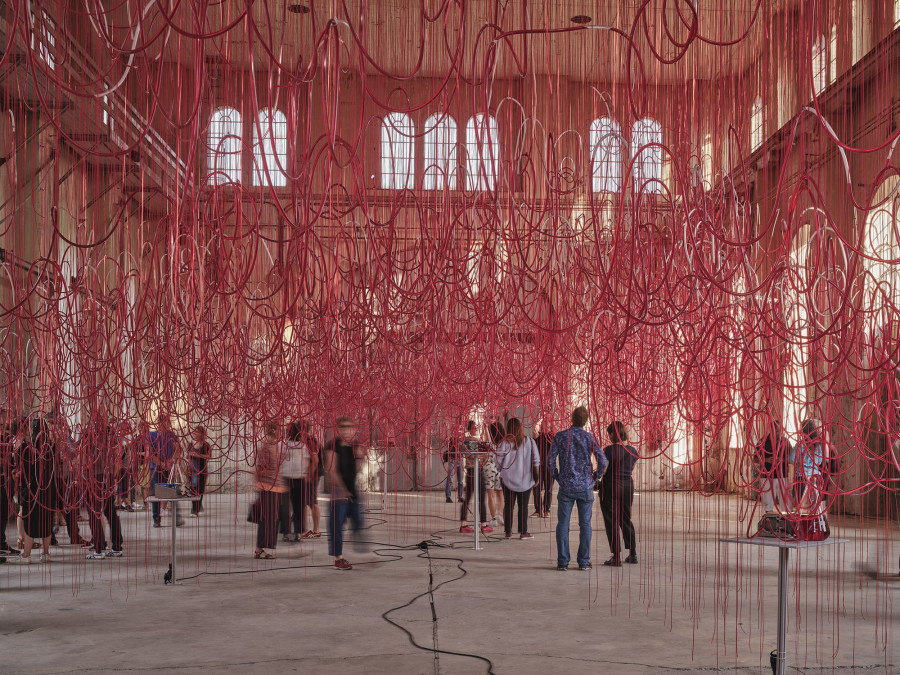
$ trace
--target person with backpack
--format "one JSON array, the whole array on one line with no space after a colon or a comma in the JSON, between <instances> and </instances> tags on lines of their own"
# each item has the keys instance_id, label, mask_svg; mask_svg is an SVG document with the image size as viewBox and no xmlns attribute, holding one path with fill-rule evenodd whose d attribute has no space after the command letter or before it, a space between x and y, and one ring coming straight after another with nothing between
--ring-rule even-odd
<instances>
[{"instance_id":1,"label":"person with backpack","mask_svg":"<svg viewBox=\"0 0 900 675\"><path fill-rule=\"evenodd\" d=\"M523 423L517 418L513 417L508 420L506 430L506 437L497 450L496 456L500 473L505 505L504 526L506 539L512 537L512 522L514 506L518 505L518 522L519 538L523 540L533 539L533 535L528 532L528 514L529 498L540 470L540 454L534 439L525 437Z\"/></svg>"}]
</instances>

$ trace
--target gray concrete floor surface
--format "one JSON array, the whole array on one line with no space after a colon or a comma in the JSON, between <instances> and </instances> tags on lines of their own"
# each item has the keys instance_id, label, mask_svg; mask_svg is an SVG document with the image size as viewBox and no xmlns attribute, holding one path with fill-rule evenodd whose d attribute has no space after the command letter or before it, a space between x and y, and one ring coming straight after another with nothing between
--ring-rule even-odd
<instances>
[{"instance_id":1,"label":"gray concrete floor surface","mask_svg":"<svg viewBox=\"0 0 900 675\"><path fill-rule=\"evenodd\" d=\"M768 653L776 644L777 551L721 544L718 538L743 534L752 505L734 496L705 497L687 493L643 493L636 496L634 511L639 544L639 564L615 569L601 566L609 552L597 501L593 509L592 571L556 572L555 503L550 519L529 518L535 540L505 539L500 528L473 551L473 536L458 534L458 504L446 504L442 493L367 494L366 529L351 535L345 555L355 565L352 571L335 571L327 554L326 521L321 521L322 539L292 545L279 542L275 561L252 560L256 527L246 522L248 495L209 495L201 518L188 518L178 532L181 586L162 584L170 553L169 516L160 529L151 529L148 512L123 513L125 558L87 562L62 529L50 563L0 567L0 673L154 672L199 673L487 673L489 663L471 657L435 652L433 648L489 658L495 673L770 673ZM789 587L789 673L898 673L898 540L897 523L833 517L834 535L851 539L849 544L793 554ZM570 529L573 558L578 539L576 513ZM414 648L407 635L383 616L409 631L422 649ZM415 547L422 540L433 542L426 553Z\"/></svg>"}]
</instances>

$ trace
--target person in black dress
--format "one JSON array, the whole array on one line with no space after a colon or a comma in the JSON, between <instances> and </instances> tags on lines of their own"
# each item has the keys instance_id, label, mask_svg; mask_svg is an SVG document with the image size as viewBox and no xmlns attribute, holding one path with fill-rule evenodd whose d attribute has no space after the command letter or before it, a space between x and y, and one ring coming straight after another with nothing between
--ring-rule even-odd
<instances>
[{"instance_id":1,"label":"person in black dress","mask_svg":"<svg viewBox=\"0 0 900 675\"><path fill-rule=\"evenodd\" d=\"M30 564L32 550L36 540L40 540L42 551L40 562L50 563L50 544L53 522L53 508L56 503L54 469L55 448L49 427L44 419L40 418L33 421L31 427L31 436L22 444L19 459L20 480L19 487L19 504L24 533L24 546L20 557L8 560L12 564Z\"/></svg>"},{"instance_id":2,"label":"person in black dress","mask_svg":"<svg viewBox=\"0 0 900 675\"><path fill-rule=\"evenodd\" d=\"M603 564L616 567L621 566L621 539L629 552L626 563L636 564L638 561L636 553L636 536L631 516L634 492L632 472L638 458L637 449L627 444L628 439L625 425L619 421L615 421L606 428L611 444L603 449L609 465L601 480L600 492L601 510L612 557Z\"/></svg>"},{"instance_id":3,"label":"person in black dress","mask_svg":"<svg viewBox=\"0 0 900 675\"><path fill-rule=\"evenodd\" d=\"M549 518L552 496L553 481L550 472L547 460L554 436L551 422L545 418L540 425L540 431L534 437L540 456L541 466L538 479L533 489L533 494L535 505L535 511L531 517Z\"/></svg>"}]
</instances>

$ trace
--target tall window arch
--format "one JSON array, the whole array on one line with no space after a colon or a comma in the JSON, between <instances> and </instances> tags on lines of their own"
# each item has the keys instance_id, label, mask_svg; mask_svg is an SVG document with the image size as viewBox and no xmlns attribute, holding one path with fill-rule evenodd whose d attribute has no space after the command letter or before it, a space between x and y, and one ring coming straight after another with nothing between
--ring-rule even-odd
<instances>
[{"instance_id":1,"label":"tall window arch","mask_svg":"<svg viewBox=\"0 0 900 675\"><path fill-rule=\"evenodd\" d=\"M750 123L750 147L752 153L762 145L764 129L764 108L761 97L757 96L753 103L751 110Z\"/></svg>"},{"instance_id":2,"label":"tall window arch","mask_svg":"<svg viewBox=\"0 0 900 675\"><path fill-rule=\"evenodd\" d=\"M470 118L466 125L466 185L468 190L479 191L494 190L498 173L499 155L499 132L496 120L493 116L485 115L479 113Z\"/></svg>"},{"instance_id":3,"label":"tall window arch","mask_svg":"<svg viewBox=\"0 0 900 675\"><path fill-rule=\"evenodd\" d=\"M287 121L285 115L281 111L268 109L264 109L259 112L254 129L254 167L253 186L268 185L274 187L278 187L287 185L287 178L282 168L287 166Z\"/></svg>"},{"instance_id":4,"label":"tall window arch","mask_svg":"<svg viewBox=\"0 0 900 675\"><path fill-rule=\"evenodd\" d=\"M211 175L210 180L212 184L235 183L241 183L242 120L240 112L233 108L226 107L214 111L211 117L208 134L208 169Z\"/></svg>"},{"instance_id":5,"label":"tall window arch","mask_svg":"<svg viewBox=\"0 0 900 675\"><path fill-rule=\"evenodd\" d=\"M828 47L825 35L819 34L813 42L811 52L813 88L816 95L820 94L824 89L828 82Z\"/></svg>"},{"instance_id":6,"label":"tall window arch","mask_svg":"<svg viewBox=\"0 0 900 675\"><path fill-rule=\"evenodd\" d=\"M592 122L590 128L589 139L591 151L592 185L594 192L618 192L621 188L622 182L621 178L622 168L621 129L617 122L607 117L603 117Z\"/></svg>"},{"instance_id":7,"label":"tall window arch","mask_svg":"<svg viewBox=\"0 0 900 675\"><path fill-rule=\"evenodd\" d=\"M412 189L414 174L414 139L415 129L411 118L403 113L395 112L389 114L384 118L381 133L381 188L386 189Z\"/></svg>"},{"instance_id":8,"label":"tall window arch","mask_svg":"<svg viewBox=\"0 0 900 675\"><path fill-rule=\"evenodd\" d=\"M866 298L864 304L871 307L874 313L876 323L883 321L883 314L880 310L888 303L894 304L900 301L900 270L891 262L900 258L900 244L897 237L898 224L896 218L897 211L900 206L897 202L900 179L892 175L880 185L873 196L872 204L877 205L866 216L863 246L864 253L875 259L862 258L863 268L865 272L865 288Z\"/></svg>"},{"instance_id":9,"label":"tall window arch","mask_svg":"<svg viewBox=\"0 0 900 675\"><path fill-rule=\"evenodd\" d=\"M783 427L792 440L796 440L806 413L808 398L807 387L808 383L807 368L810 360L809 331L810 316L808 305L811 300L805 290L810 287L809 275L813 273L809 264L809 246L812 227L808 224L801 227L796 234L790 250L788 267L783 292L785 318L790 337L789 357L784 376L783 394L784 398L783 415Z\"/></svg>"},{"instance_id":10,"label":"tall window arch","mask_svg":"<svg viewBox=\"0 0 900 675\"><path fill-rule=\"evenodd\" d=\"M662 126L656 121L650 118L644 118L634 123L632 130L632 150L635 160L633 166L633 173L638 188L654 193L662 193L662 177L663 171L662 148L657 146L646 147L653 143L662 144Z\"/></svg>"},{"instance_id":11,"label":"tall window arch","mask_svg":"<svg viewBox=\"0 0 900 675\"><path fill-rule=\"evenodd\" d=\"M424 146L424 160L425 170L423 180L423 189L428 190L441 189L445 187L452 190L456 189L457 171L457 124L453 117L447 115L435 114L428 118L425 123Z\"/></svg>"}]
</instances>

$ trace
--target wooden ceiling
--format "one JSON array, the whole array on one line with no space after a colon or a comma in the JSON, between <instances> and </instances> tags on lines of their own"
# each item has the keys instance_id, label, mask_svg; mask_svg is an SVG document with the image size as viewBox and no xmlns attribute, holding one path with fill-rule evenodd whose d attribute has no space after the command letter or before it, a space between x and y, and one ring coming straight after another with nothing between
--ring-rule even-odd
<instances>
[{"instance_id":1,"label":"wooden ceiling","mask_svg":"<svg viewBox=\"0 0 900 675\"><path fill-rule=\"evenodd\" d=\"M636 52L644 62L648 79L653 82L679 82L688 79L713 79L745 69L763 46L766 22L777 12L798 4L800 0L699 0L698 34L709 40L726 41L748 36L737 46L717 46L695 40L676 64L666 65L653 56L650 43L667 59L679 55L676 43L689 35L690 1L580 0L256 0L247 11L246 0L225 0L207 3L171 0L152 4L143 17L143 34L157 36L149 48L168 60L194 64L202 45L203 57L219 59L235 68L271 69L273 55L284 68L295 72L306 68L315 54L320 65L325 61L327 35L335 48L327 58L338 58L345 69L373 74L384 71L395 77L445 77L455 62L462 76L480 79L485 73L493 44L497 57L491 73L497 78L514 78L521 74L561 76L583 81L624 81L628 40L612 31L593 28L578 31L547 33L546 29L569 29L577 26L570 19L578 14L590 17L590 26L610 26L634 37ZM103 17L116 41L128 42L138 11L133 3L120 3ZM535 31L529 35L507 35L518 31ZM634 23L641 7L643 19ZM193 35L209 36L199 42ZM330 34L325 29L334 18Z\"/></svg>"}]
</instances>

